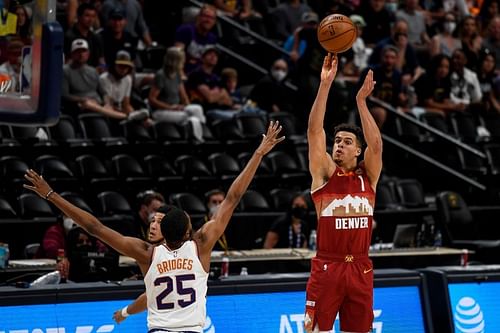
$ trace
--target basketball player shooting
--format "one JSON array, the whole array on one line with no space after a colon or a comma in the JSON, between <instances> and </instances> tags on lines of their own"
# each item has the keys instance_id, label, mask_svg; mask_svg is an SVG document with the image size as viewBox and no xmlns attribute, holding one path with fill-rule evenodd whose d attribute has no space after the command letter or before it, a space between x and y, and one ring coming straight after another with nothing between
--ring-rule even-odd
<instances>
[{"instance_id":1,"label":"basketball player shooting","mask_svg":"<svg viewBox=\"0 0 500 333\"><path fill-rule=\"evenodd\" d=\"M365 100L372 92L375 84L371 69L367 74L362 86L357 93L356 100L362 128L348 124L342 124L335 127L333 151L331 155L326 152L326 135L324 129L324 119L329 91L337 72L337 56L330 53L324 59L318 92L310 113L308 126L309 166L312 177L311 193L318 218L317 229L317 252L311 263L311 272L306 291L306 302L305 325L306 332L331 332L337 313L339 313L341 331L362 333L371 331L373 316L373 267L368 255L371 237L376 186L382 169L382 142L379 129L369 111ZM358 158L362 153L364 140L366 144L363 161L358 164Z\"/></svg>"},{"instance_id":2,"label":"basketball player shooting","mask_svg":"<svg viewBox=\"0 0 500 333\"><path fill-rule=\"evenodd\" d=\"M23 186L33 191L53 204L88 232L113 248L120 253L135 259L144 276L147 299L149 332L167 332L202 333L206 315L206 300L207 284L212 248L225 230L236 207L251 182L262 159L273 147L285 138L277 136L282 129L278 122L270 122L267 132L256 150L244 169L231 185L225 199L215 215L193 235L189 215L180 209L172 206L163 213L155 214L153 225L159 225L161 235L166 241L157 247L137 238L126 237L104 225L96 218L87 212L73 205L56 193L43 178L33 170L28 170L24 177L32 184Z\"/></svg>"}]
</instances>

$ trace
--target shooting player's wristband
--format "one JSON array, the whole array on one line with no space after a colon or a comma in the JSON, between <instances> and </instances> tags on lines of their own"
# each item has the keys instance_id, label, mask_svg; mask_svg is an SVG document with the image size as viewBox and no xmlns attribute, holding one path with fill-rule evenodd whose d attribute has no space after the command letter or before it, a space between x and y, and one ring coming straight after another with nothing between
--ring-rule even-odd
<instances>
[{"instance_id":1,"label":"shooting player's wristband","mask_svg":"<svg viewBox=\"0 0 500 333\"><path fill-rule=\"evenodd\" d=\"M121 311L121 313L122 317L126 318L127 317L130 315L127 311L128 310L128 306L124 307Z\"/></svg>"}]
</instances>

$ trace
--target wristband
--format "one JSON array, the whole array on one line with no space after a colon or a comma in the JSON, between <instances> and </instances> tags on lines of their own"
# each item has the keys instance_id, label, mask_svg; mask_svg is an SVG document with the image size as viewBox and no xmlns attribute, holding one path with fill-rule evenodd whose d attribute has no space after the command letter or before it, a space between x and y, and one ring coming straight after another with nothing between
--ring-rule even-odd
<instances>
[{"instance_id":1,"label":"wristband","mask_svg":"<svg viewBox=\"0 0 500 333\"><path fill-rule=\"evenodd\" d=\"M127 311L128 310L128 306L127 306L123 308L122 307L121 313L122 317L126 318L127 317L130 315Z\"/></svg>"},{"instance_id":2,"label":"wristband","mask_svg":"<svg viewBox=\"0 0 500 333\"><path fill-rule=\"evenodd\" d=\"M50 196L51 195L55 192L51 189L52 190L49 190L45 196L45 200L48 200Z\"/></svg>"}]
</instances>

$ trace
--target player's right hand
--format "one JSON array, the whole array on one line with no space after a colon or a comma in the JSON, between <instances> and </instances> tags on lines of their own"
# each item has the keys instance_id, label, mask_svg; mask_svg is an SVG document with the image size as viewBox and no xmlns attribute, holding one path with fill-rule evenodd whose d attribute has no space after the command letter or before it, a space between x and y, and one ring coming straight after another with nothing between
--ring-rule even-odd
<instances>
[{"instance_id":1,"label":"player's right hand","mask_svg":"<svg viewBox=\"0 0 500 333\"><path fill-rule=\"evenodd\" d=\"M262 155L266 155L274 146L285 139L285 136L278 137L278 134L282 131L282 126L279 125L279 121L270 121L267 132L266 134L263 134L263 138L261 143L256 152Z\"/></svg>"},{"instance_id":2,"label":"player's right hand","mask_svg":"<svg viewBox=\"0 0 500 333\"><path fill-rule=\"evenodd\" d=\"M126 319L126 318L122 316L121 312L121 308L120 310L115 311L113 315L113 320L118 324L119 324Z\"/></svg>"},{"instance_id":3,"label":"player's right hand","mask_svg":"<svg viewBox=\"0 0 500 333\"><path fill-rule=\"evenodd\" d=\"M23 184L23 187L27 189L31 190L38 194L38 195L44 199L46 199L48 193L52 190L48 183L43 179L43 177L31 169L29 169L24 176L25 179L29 181L32 185Z\"/></svg>"},{"instance_id":4,"label":"player's right hand","mask_svg":"<svg viewBox=\"0 0 500 333\"><path fill-rule=\"evenodd\" d=\"M337 71L338 59L337 55L332 53L329 53L324 59L324 61L321 73L321 81L328 83L331 83L335 79Z\"/></svg>"}]
</instances>

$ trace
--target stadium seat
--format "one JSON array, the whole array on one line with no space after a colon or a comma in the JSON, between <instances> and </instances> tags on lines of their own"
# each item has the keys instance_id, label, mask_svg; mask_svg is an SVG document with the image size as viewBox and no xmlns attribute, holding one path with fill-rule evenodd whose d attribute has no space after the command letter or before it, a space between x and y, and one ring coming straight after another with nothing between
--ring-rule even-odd
<instances>
[{"instance_id":1,"label":"stadium seat","mask_svg":"<svg viewBox=\"0 0 500 333\"><path fill-rule=\"evenodd\" d=\"M170 201L176 206L182 209L190 214L206 214L206 208L202 201L195 195L191 193L183 192L185 193L177 193L170 196Z\"/></svg>"},{"instance_id":2,"label":"stadium seat","mask_svg":"<svg viewBox=\"0 0 500 333\"><path fill-rule=\"evenodd\" d=\"M394 183L391 181L379 181L377 185L376 198L375 204L376 204L375 208L383 210L388 209L402 209L401 205L397 200L394 188Z\"/></svg>"},{"instance_id":3,"label":"stadium seat","mask_svg":"<svg viewBox=\"0 0 500 333\"><path fill-rule=\"evenodd\" d=\"M174 162L176 169L183 177L185 181L185 190L188 190L194 193L201 194L213 188L217 187L218 182L212 174L206 164L200 159L192 155L180 155Z\"/></svg>"},{"instance_id":4,"label":"stadium seat","mask_svg":"<svg viewBox=\"0 0 500 333\"><path fill-rule=\"evenodd\" d=\"M246 212L266 212L272 210L268 202L264 196L259 192L255 190L247 190L244 194L240 201L239 206L239 210Z\"/></svg>"},{"instance_id":5,"label":"stadium seat","mask_svg":"<svg viewBox=\"0 0 500 333\"><path fill-rule=\"evenodd\" d=\"M118 187L130 198L140 191L150 189L153 185L152 179L146 175L143 168L135 158L126 154L119 154L111 157L111 166L115 176L119 179L121 186Z\"/></svg>"},{"instance_id":6,"label":"stadium seat","mask_svg":"<svg viewBox=\"0 0 500 333\"><path fill-rule=\"evenodd\" d=\"M64 161L62 161L59 157L51 155L42 155L34 160L34 169L44 176L56 190L78 191L80 189L80 185L76 178L74 177L73 173L69 168Z\"/></svg>"},{"instance_id":7,"label":"stadium seat","mask_svg":"<svg viewBox=\"0 0 500 333\"><path fill-rule=\"evenodd\" d=\"M498 144L487 144L489 145L485 145L484 149L487 156L489 166L490 170L490 173L495 176L500 174L500 145Z\"/></svg>"},{"instance_id":8,"label":"stadium seat","mask_svg":"<svg viewBox=\"0 0 500 333\"><path fill-rule=\"evenodd\" d=\"M185 190L185 183L183 177L177 173L177 172L164 155L151 154L144 157L145 167L146 172L148 176L154 179L154 182L157 186L160 192L170 193L174 193L181 192Z\"/></svg>"},{"instance_id":9,"label":"stadium seat","mask_svg":"<svg viewBox=\"0 0 500 333\"><path fill-rule=\"evenodd\" d=\"M114 136L109 126L108 119L101 114L93 113L84 113L77 116L81 127L83 136L88 139L98 143L105 143L108 145L121 145L127 142L124 137Z\"/></svg>"},{"instance_id":10,"label":"stadium seat","mask_svg":"<svg viewBox=\"0 0 500 333\"><path fill-rule=\"evenodd\" d=\"M17 216L16 212L15 211L11 205L6 199L2 198L0 198L0 218L16 218Z\"/></svg>"},{"instance_id":11,"label":"stadium seat","mask_svg":"<svg viewBox=\"0 0 500 333\"><path fill-rule=\"evenodd\" d=\"M57 141L61 145L68 145L72 147L83 146L88 146L93 144L90 140L79 137L73 118L67 115L61 114L58 121L55 125L48 128L51 139Z\"/></svg>"},{"instance_id":12,"label":"stadium seat","mask_svg":"<svg viewBox=\"0 0 500 333\"><path fill-rule=\"evenodd\" d=\"M428 125L446 134L450 134L450 132L448 124L447 124L445 116L442 115L438 113L431 112L427 112L421 115L421 120L427 124Z\"/></svg>"},{"instance_id":13,"label":"stadium seat","mask_svg":"<svg viewBox=\"0 0 500 333\"><path fill-rule=\"evenodd\" d=\"M23 193L18 198L20 217L24 219L28 219L40 217L53 217L54 213L51 208L48 202L36 194L34 193Z\"/></svg>"},{"instance_id":14,"label":"stadium seat","mask_svg":"<svg viewBox=\"0 0 500 333\"><path fill-rule=\"evenodd\" d=\"M122 215L128 215L132 214L132 210L130 205L124 196L117 192L111 191L105 191L97 195L98 201L100 208L101 213L105 216Z\"/></svg>"},{"instance_id":15,"label":"stadium seat","mask_svg":"<svg viewBox=\"0 0 500 333\"><path fill-rule=\"evenodd\" d=\"M150 142L154 140L150 132L141 122L135 121L124 121L122 125L124 135L128 142Z\"/></svg>"},{"instance_id":16,"label":"stadium seat","mask_svg":"<svg viewBox=\"0 0 500 333\"><path fill-rule=\"evenodd\" d=\"M473 115L469 113L455 112L451 112L450 117L451 125L454 135L463 141L469 143L473 143L477 142L482 141L484 137L479 137L477 134L477 126L474 119Z\"/></svg>"},{"instance_id":17,"label":"stadium seat","mask_svg":"<svg viewBox=\"0 0 500 333\"><path fill-rule=\"evenodd\" d=\"M458 248L466 248L476 251L475 257L486 262L497 262L500 251L500 240L488 240L478 239L478 228L477 224L474 220L470 210L465 201L459 193L451 191L443 191L437 194L436 205L438 212L438 216L443 236L443 245Z\"/></svg>"},{"instance_id":18,"label":"stadium seat","mask_svg":"<svg viewBox=\"0 0 500 333\"><path fill-rule=\"evenodd\" d=\"M300 189L304 188L310 185L310 177L308 173L297 163L293 157L282 151L275 151L268 154L266 158L269 162L273 174L279 175L281 187L290 187Z\"/></svg>"},{"instance_id":19,"label":"stadium seat","mask_svg":"<svg viewBox=\"0 0 500 333\"><path fill-rule=\"evenodd\" d=\"M108 190L116 189L118 185L117 179L110 174L101 160L94 155L84 154L76 158L76 164L79 175L84 182L83 183L89 185L89 189L94 193L99 193Z\"/></svg>"},{"instance_id":20,"label":"stadium seat","mask_svg":"<svg viewBox=\"0 0 500 333\"><path fill-rule=\"evenodd\" d=\"M25 183L24 174L29 168L28 164L18 156L2 156L0 159L0 184L6 194L10 195L14 194L16 196L22 193L23 189L22 184Z\"/></svg>"},{"instance_id":21,"label":"stadium seat","mask_svg":"<svg viewBox=\"0 0 500 333\"><path fill-rule=\"evenodd\" d=\"M264 119L260 116L254 114L244 113L239 113L235 115L235 121L237 125L241 131L245 139L252 139L259 138L268 131Z\"/></svg>"},{"instance_id":22,"label":"stadium seat","mask_svg":"<svg viewBox=\"0 0 500 333\"><path fill-rule=\"evenodd\" d=\"M208 161L211 168L213 174L221 179L228 178L234 179L241 171L240 167L237 161L231 156L225 153L219 153L221 152L212 154L208 157Z\"/></svg>"},{"instance_id":23,"label":"stadium seat","mask_svg":"<svg viewBox=\"0 0 500 333\"><path fill-rule=\"evenodd\" d=\"M92 214L94 213L93 209L92 209L81 195L77 193L73 192L66 191L61 193L60 192L60 196L79 208L84 210Z\"/></svg>"},{"instance_id":24,"label":"stadium seat","mask_svg":"<svg viewBox=\"0 0 500 333\"><path fill-rule=\"evenodd\" d=\"M415 208L428 206L425 201L425 196L422 185L418 180L414 179L398 179L395 181L395 185L399 200L402 205L407 208Z\"/></svg>"},{"instance_id":25,"label":"stadium seat","mask_svg":"<svg viewBox=\"0 0 500 333\"><path fill-rule=\"evenodd\" d=\"M273 206L276 211L286 211L290 209L292 201L293 198L301 192L297 191L291 191L288 189L279 188L275 188L270 191L270 196L273 203Z\"/></svg>"}]
</instances>

